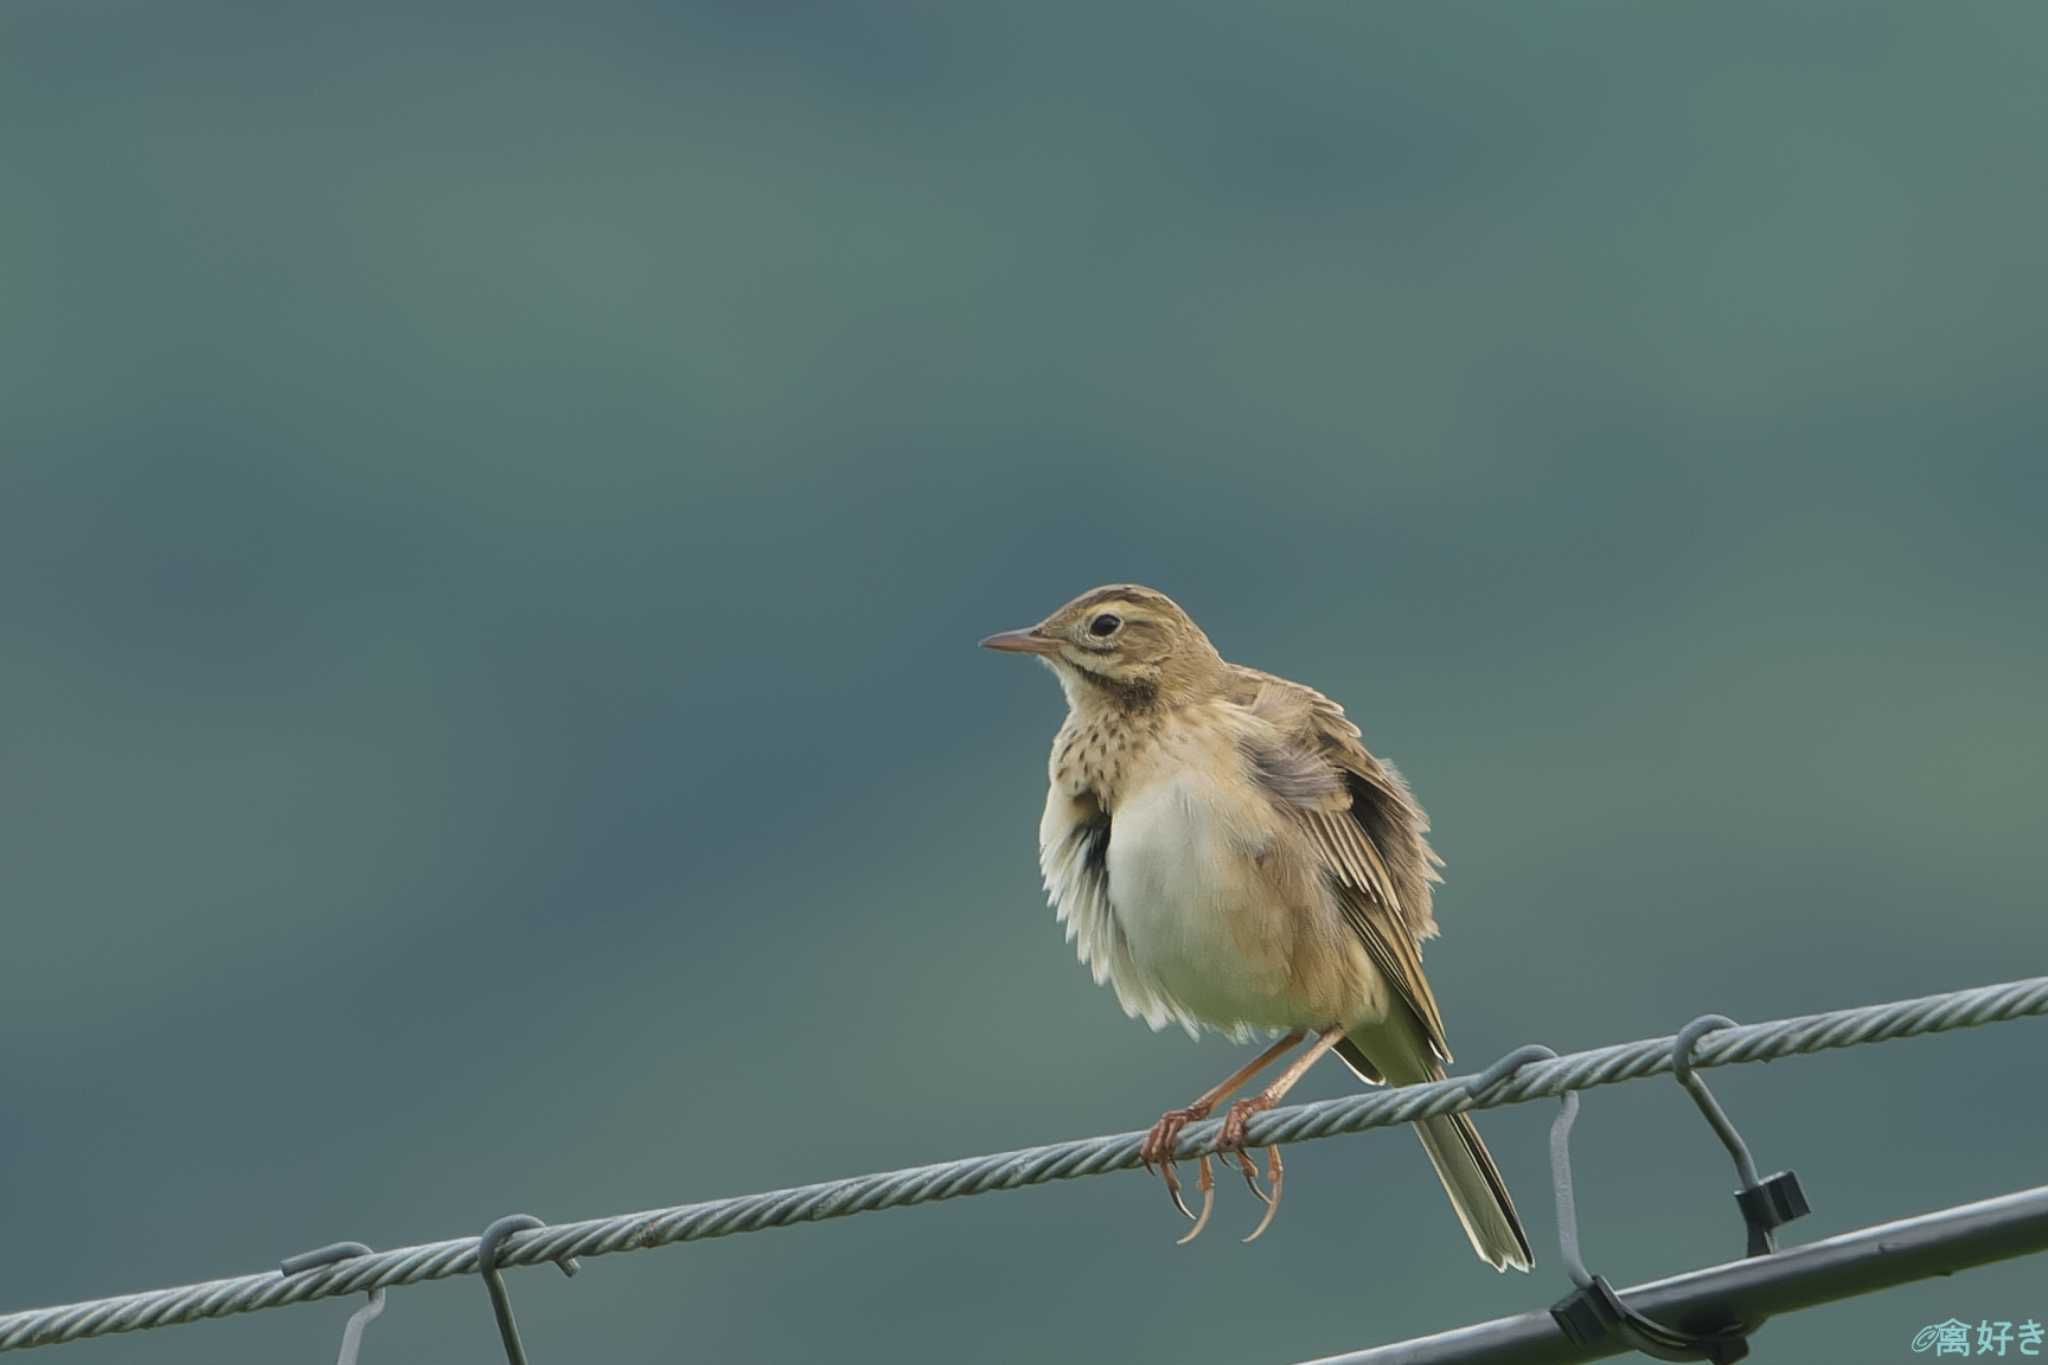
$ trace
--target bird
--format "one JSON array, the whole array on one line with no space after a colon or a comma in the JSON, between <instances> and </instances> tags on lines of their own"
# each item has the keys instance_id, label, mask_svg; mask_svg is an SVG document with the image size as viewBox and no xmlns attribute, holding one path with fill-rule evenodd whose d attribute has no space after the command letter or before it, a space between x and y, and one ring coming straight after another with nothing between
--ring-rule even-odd
<instances>
[{"instance_id":1,"label":"bird","mask_svg":"<svg viewBox=\"0 0 2048 1365\"><path fill-rule=\"evenodd\" d=\"M1217 1032L1239 1043L1278 1036L1263 1052L1188 1104L1167 1110L1145 1135L1139 1154L1194 1225L1180 1241L1190 1241L1207 1225L1215 1196L1208 1154L1198 1159L1199 1216L1188 1209L1173 1160L1177 1138L1305 1039L1314 1040L1263 1088L1230 1104L1215 1143L1266 1207L1247 1243L1267 1231L1278 1208L1286 1170L1276 1148L1267 1147L1265 1192L1246 1148L1247 1121L1275 1105L1325 1053L1335 1052L1363 1082L1408 1085L1442 1079L1451 1056L1438 1003L1422 970L1421 943L1437 934L1432 895L1442 863L1428 842L1428 821L1399 771L1371 753L1340 705L1312 687L1225 660L1193 618L1162 591L1115 583L1083 593L1032 626L987 636L982 647L1037 657L1055 673L1069 709L1048 756L1049 787L1038 835L1040 872L1058 919L1096 983L1109 985L1126 1014L1153 1027ZM1476 1254L1497 1270L1530 1270L1533 1251L1504 1179L1466 1112L1421 1118L1414 1126Z\"/></svg>"}]
</instances>

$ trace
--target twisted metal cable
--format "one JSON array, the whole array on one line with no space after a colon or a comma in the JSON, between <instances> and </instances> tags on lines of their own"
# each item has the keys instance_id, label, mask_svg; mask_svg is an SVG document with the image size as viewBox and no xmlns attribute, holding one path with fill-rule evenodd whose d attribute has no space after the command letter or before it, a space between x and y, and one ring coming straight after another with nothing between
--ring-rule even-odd
<instances>
[{"instance_id":1,"label":"twisted metal cable","mask_svg":"<svg viewBox=\"0 0 2048 1365\"><path fill-rule=\"evenodd\" d=\"M1134 1168L1142 1133L1128 1132L699 1203L531 1229L505 1238L496 1258L501 1267L527 1266L749 1232ZM0 1315L0 1352L238 1314L477 1272L477 1237L467 1237L369 1254L291 1276L270 1272ZM1406 1123L1421 1117L1514 1104L1669 1072L1675 1038L1666 1035L1535 1061L1475 1092L1470 1075L1276 1110L1253 1118L1246 1131L1252 1146L1280 1145ZM2048 976L1718 1030L1697 1039L1692 1065L1707 1068L1774 1059L2048 1014ZM1175 1149L1182 1159L1213 1150L1221 1122L1211 1121L1185 1129Z\"/></svg>"}]
</instances>

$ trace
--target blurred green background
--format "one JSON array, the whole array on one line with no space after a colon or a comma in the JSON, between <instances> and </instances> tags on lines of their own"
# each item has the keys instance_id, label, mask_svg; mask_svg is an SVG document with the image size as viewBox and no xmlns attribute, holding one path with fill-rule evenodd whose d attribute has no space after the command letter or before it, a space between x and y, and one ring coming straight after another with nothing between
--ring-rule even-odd
<instances>
[{"instance_id":1,"label":"blurred green background","mask_svg":"<svg viewBox=\"0 0 2048 1365\"><path fill-rule=\"evenodd\" d=\"M1228 654L1332 691L1416 783L1450 864L1430 966L1466 1064L1536 1038L1565 1049L1667 1031L1707 1009L1754 1020L2036 973L2048 963L2043 840L2048 179L2040 173L2048 10L2027 4L962 6L945 4L167 5L16 0L0 21L0 822L7 904L0 1065L7 1310L254 1270L339 1237L385 1246L462 1235L516 1209L561 1221L1144 1125L1243 1055L1129 1023L1074 962L1037 888L1033 839L1059 694L1041 670L972 647L1100 581L1135 579L1175 593ZM1189 1249L1158 1187L1138 1174L625 1257L510 1281L535 1361L1296 1360L1548 1304L1561 1294L1538 1105L1484 1118L1540 1249L1535 1277L1496 1278L1471 1258L1413 1139L1389 1132L1296 1148L1284 1217L1252 1248L1250 1198L1226 1185L1215 1230ZM1817 1206L1800 1239L2042 1181L2042 1024L1717 1074L1765 1168L1798 1167ZM1620 1283L1726 1258L1741 1246L1726 1159L1674 1085L1589 1096L1577 1147L1588 1258ZM1797 1315L1765 1330L1759 1360L1899 1360L1924 1322L2048 1316L2040 1261ZM54 1349L78 1365L330 1359L350 1304L336 1303ZM502 1360L479 1284L395 1291L363 1360Z\"/></svg>"}]
</instances>

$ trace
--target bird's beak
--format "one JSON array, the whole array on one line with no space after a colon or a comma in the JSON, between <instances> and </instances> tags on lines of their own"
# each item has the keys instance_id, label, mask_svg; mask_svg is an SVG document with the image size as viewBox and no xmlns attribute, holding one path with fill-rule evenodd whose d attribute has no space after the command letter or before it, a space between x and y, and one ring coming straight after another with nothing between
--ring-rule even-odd
<instances>
[{"instance_id":1,"label":"bird's beak","mask_svg":"<svg viewBox=\"0 0 2048 1365\"><path fill-rule=\"evenodd\" d=\"M1057 654L1060 648L1060 641L1037 633L1035 628L1008 631L992 635L980 641L982 647L998 651L1032 653L1044 655Z\"/></svg>"}]
</instances>

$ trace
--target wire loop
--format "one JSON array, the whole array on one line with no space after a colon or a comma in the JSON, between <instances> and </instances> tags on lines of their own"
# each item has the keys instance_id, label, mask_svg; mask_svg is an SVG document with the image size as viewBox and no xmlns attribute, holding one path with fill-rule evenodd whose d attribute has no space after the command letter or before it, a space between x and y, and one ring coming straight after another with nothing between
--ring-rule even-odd
<instances>
[{"instance_id":1,"label":"wire loop","mask_svg":"<svg viewBox=\"0 0 2048 1365\"><path fill-rule=\"evenodd\" d=\"M365 1326L383 1312L385 1307L385 1288L378 1286L369 1290L367 1303L352 1313L345 1325L336 1365L356 1365ZM280 1273L286 1277L356 1257L374 1254L373 1248L361 1242L344 1241L286 1258L280 1265Z\"/></svg>"},{"instance_id":2,"label":"wire loop","mask_svg":"<svg viewBox=\"0 0 2048 1365\"><path fill-rule=\"evenodd\" d=\"M476 1251L478 1271L485 1282L509 1365L529 1365L497 1260L504 1240L515 1232L546 1227L542 1220L527 1214L512 1214L497 1220L480 1236ZM573 1276L580 1267L576 1259L570 1255L555 1262L565 1276Z\"/></svg>"},{"instance_id":3,"label":"wire loop","mask_svg":"<svg viewBox=\"0 0 2048 1365\"><path fill-rule=\"evenodd\" d=\"M1538 1060L1555 1060L1559 1054L1541 1043L1530 1043L1518 1047L1497 1060L1471 1080L1465 1087L1467 1094L1477 1099L1509 1080L1525 1065Z\"/></svg>"}]
</instances>

